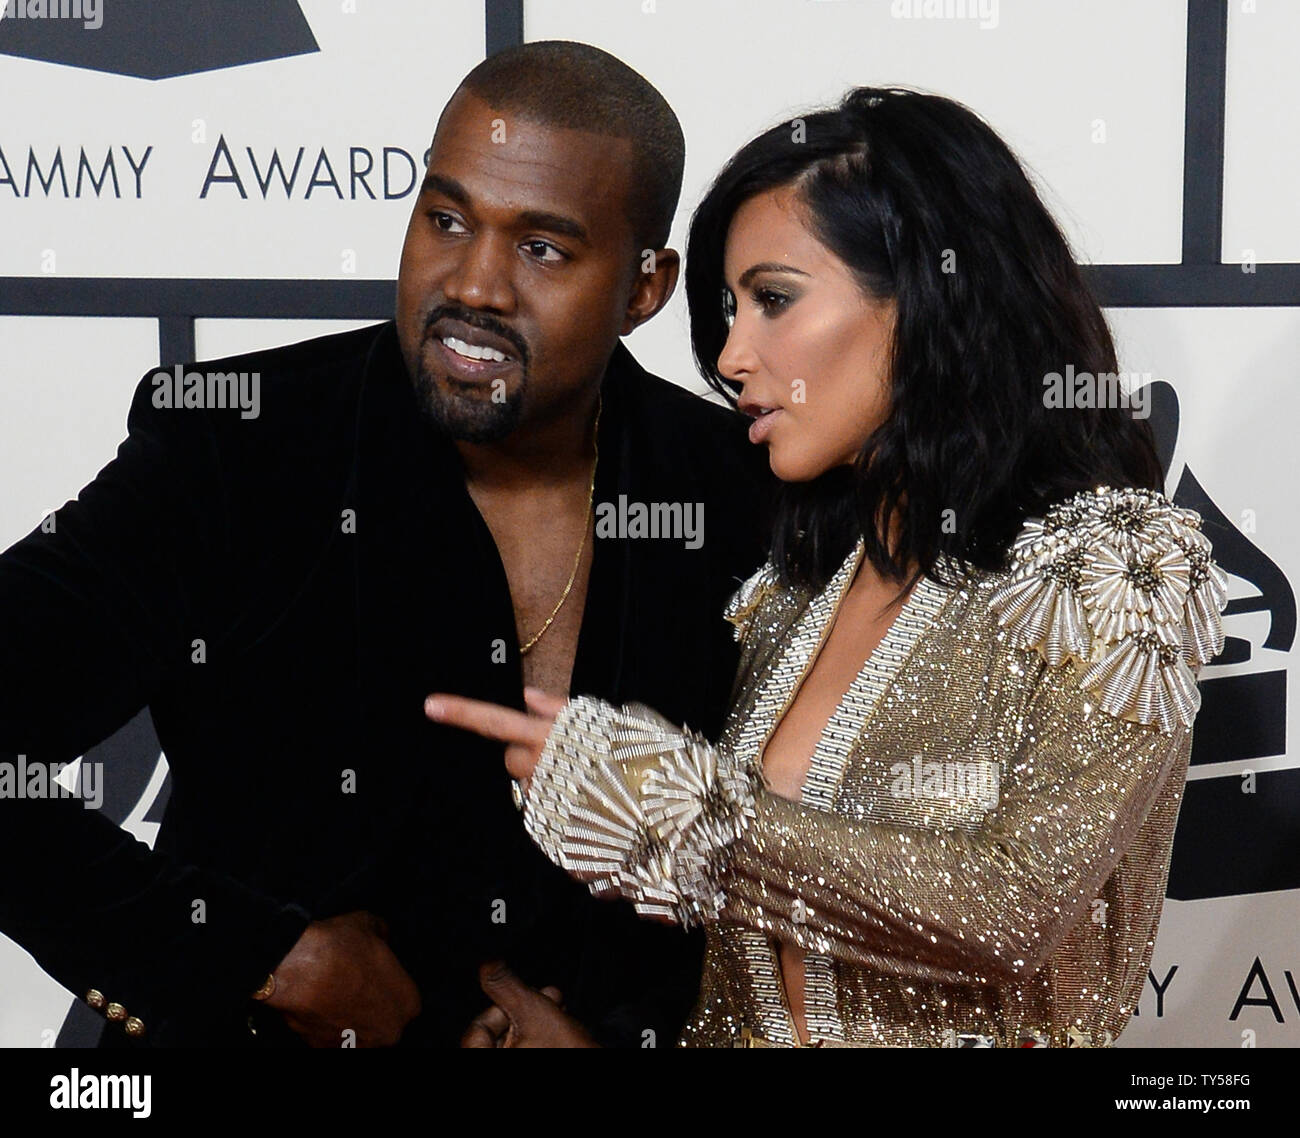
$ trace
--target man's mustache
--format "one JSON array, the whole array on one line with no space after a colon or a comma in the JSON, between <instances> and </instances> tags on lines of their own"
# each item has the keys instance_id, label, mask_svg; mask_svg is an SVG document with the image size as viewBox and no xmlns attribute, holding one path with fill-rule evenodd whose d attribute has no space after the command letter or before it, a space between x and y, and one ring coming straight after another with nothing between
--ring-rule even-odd
<instances>
[{"instance_id":1,"label":"man's mustache","mask_svg":"<svg viewBox=\"0 0 1300 1138\"><path fill-rule=\"evenodd\" d=\"M515 330L500 322L481 314L448 306L442 306L432 310L426 320L425 337L429 336L432 328L440 319L449 318L480 329L505 339L516 349L522 367L526 369L529 363L531 354L526 342Z\"/></svg>"}]
</instances>

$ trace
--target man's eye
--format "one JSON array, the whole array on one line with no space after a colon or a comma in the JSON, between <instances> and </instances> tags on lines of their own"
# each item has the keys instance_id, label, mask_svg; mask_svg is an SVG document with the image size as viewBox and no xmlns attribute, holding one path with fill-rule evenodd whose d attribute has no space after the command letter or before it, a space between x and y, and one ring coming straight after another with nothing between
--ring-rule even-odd
<instances>
[{"instance_id":1,"label":"man's eye","mask_svg":"<svg viewBox=\"0 0 1300 1138\"><path fill-rule=\"evenodd\" d=\"M440 211L431 211L429 215L439 229L444 232L464 232L464 227L457 218L448 213Z\"/></svg>"},{"instance_id":2,"label":"man's eye","mask_svg":"<svg viewBox=\"0 0 1300 1138\"><path fill-rule=\"evenodd\" d=\"M531 256L538 260L549 263L558 263L567 259L566 255L555 246L548 242L540 240L526 241L522 247L528 251Z\"/></svg>"}]
</instances>

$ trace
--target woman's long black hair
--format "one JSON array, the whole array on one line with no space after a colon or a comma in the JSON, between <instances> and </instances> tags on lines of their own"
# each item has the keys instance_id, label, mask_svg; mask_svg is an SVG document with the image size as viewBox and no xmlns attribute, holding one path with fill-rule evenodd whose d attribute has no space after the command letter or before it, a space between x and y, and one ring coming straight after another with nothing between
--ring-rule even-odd
<instances>
[{"instance_id":1,"label":"woman's long black hair","mask_svg":"<svg viewBox=\"0 0 1300 1138\"><path fill-rule=\"evenodd\" d=\"M1119 372L1107 323L1063 236L1012 152L991 128L968 108L940 96L893 88L856 88L839 105L772 128L742 148L721 172L692 219L688 242L686 285L694 356L708 383L734 403L736 389L716 371L729 332L724 309L724 250L731 219L746 199L779 187L795 187L817 238L852 270L867 294L897 304L887 420L866 442L854 466L837 468L808 483L783 483L777 494L772 557L784 581L818 588L828 581L861 535L871 562L886 578L910 582L909 567L940 580L952 580L951 566L1003 569L1010 544L1025 521L1076 491L1103 485L1163 489L1163 477L1149 424L1124 408L1064 409L1044 403L1044 377L1073 367L1094 376ZM883 539L881 520L896 516L898 531L891 548Z\"/></svg>"}]
</instances>

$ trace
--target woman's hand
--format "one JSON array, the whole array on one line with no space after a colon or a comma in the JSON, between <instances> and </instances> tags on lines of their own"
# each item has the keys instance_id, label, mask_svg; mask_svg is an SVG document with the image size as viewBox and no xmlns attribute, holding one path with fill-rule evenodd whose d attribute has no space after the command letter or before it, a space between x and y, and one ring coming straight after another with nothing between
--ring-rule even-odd
<instances>
[{"instance_id":1,"label":"woman's hand","mask_svg":"<svg viewBox=\"0 0 1300 1138\"><path fill-rule=\"evenodd\" d=\"M505 762L509 775L526 783L533 773L556 716L566 701L562 698L548 695L538 689L526 687L524 691L527 713L492 703L444 693L435 693L426 698L425 715L433 721L461 728L506 743Z\"/></svg>"}]
</instances>

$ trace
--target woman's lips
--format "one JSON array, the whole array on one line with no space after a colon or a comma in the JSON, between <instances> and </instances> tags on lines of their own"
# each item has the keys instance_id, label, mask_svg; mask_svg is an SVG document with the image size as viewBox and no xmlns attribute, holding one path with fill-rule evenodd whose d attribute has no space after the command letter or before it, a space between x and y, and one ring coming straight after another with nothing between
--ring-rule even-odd
<instances>
[{"instance_id":1,"label":"woman's lips","mask_svg":"<svg viewBox=\"0 0 1300 1138\"><path fill-rule=\"evenodd\" d=\"M755 445L763 443L770 433L774 420L783 413L782 409L778 408L760 414L751 425L748 432L749 441Z\"/></svg>"}]
</instances>

